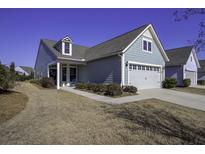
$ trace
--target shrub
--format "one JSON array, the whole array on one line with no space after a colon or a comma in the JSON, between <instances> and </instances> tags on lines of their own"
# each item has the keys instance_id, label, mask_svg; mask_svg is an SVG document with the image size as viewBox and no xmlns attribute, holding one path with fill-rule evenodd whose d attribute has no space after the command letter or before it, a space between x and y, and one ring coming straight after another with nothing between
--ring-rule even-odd
<instances>
[{"instance_id":1,"label":"shrub","mask_svg":"<svg viewBox=\"0 0 205 154\"><path fill-rule=\"evenodd\" d=\"M162 83L162 87L165 88L172 88L176 87L177 83L177 80L174 78L165 78L165 79Z\"/></svg>"},{"instance_id":2,"label":"shrub","mask_svg":"<svg viewBox=\"0 0 205 154\"><path fill-rule=\"evenodd\" d=\"M94 86L93 84L93 89L91 89L95 92L106 92L107 88L107 86L103 84L95 84Z\"/></svg>"},{"instance_id":3,"label":"shrub","mask_svg":"<svg viewBox=\"0 0 205 154\"><path fill-rule=\"evenodd\" d=\"M87 89L87 84L85 83L76 83L75 86L76 89Z\"/></svg>"},{"instance_id":4,"label":"shrub","mask_svg":"<svg viewBox=\"0 0 205 154\"><path fill-rule=\"evenodd\" d=\"M183 82L184 87L189 87L191 84L191 80L189 79L184 79Z\"/></svg>"},{"instance_id":5,"label":"shrub","mask_svg":"<svg viewBox=\"0 0 205 154\"><path fill-rule=\"evenodd\" d=\"M5 66L1 64L1 61L0 64L0 90L7 91L9 89L10 89L14 88L15 84L15 75L13 71L14 64L13 62L10 66L10 68L8 68Z\"/></svg>"},{"instance_id":6,"label":"shrub","mask_svg":"<svg viewBox=\"0 0 205 154\"><path fill-rule=\"evenodd\" d=\"M40 81L42 87L47 88L53 88L55 85L53 78L43 77Z\"/></svg>"},{"instance_id":7,"label":"shrub","mask_svg":"<svg viewBox=\"0 0 205 154\"><path fill-rule=\"evenodd\" d=\"M134 95L137 91L137 88L133 86L124 86L123 89L124 92L133 93Z\"/></svg>"},{"instance_id":8,"label":"shrub","mask_svg":"<svg viewBox=\"0 0 205 154\"><path fill-rule=\"evenodd\" d=\"M200 85L205 85L205 80L198 80L197 84L198 83Z\"/></svg>"},{"instance_id":9,"label":"shrub","mask_svg":"<svg viewBox=\"0 0 205 154\"><path fill-rule=\"evenodd\" d=\"M122 95L122 87L118 84L109 84L108 86L107 84L107 88L105 94L106 95L115 96Z\"/></svg>"},{"instance_id":10,"label":"shrub","mask_svg":"<svg viewBox=\"0 0 205 154\"><path fill-rule=\"evenodd\" d=\"M31 78L30 83L38 84L36 85L41 85L41 84L40 80L36 79L32 79Z\"/></svg>"},{"instance_id":11,"label":"shrub","mask_svg":"<svg viewBox=\"0 0 205 154\"><path fill-rule=\"evenodd\" d=\"M95 84L91 83L87 83L86 91L87 90L93 90L95 86Z\"/></svg>"},{"instance_id":12,"label":"shrub","mask_svg":"<svg viewBox=\"0 0 205 154\"><path fill-rule=\"evenodd\" d=\"M19 74L17 74L15 75L16 81L24 81L33 79L33 76L32 75L26 76L25 74L21 75Z\"/></svg>"}]
</instances>

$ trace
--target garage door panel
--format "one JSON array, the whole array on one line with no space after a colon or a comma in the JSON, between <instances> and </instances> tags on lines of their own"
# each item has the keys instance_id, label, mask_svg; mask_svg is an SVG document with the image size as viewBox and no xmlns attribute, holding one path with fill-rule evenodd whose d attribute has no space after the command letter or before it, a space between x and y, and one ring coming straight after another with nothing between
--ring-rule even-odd
<instances>
[{"instance_id":1,"label":"garage door panel","mask_svg":"<svg viewBox=\"0 0 205 154\"><path fill-rule=\"evenodd\" d=\"M187 78L191 80L191 85L197 84L196 83L196 72L192 71L190 71L186 70L185 73L185 78Z\"/></svg>"},{"instance_id":2,"label":"garage door panel","mask_svg":"<svg viewBox=\"0 0 205 154\"><path fill-rule=\"evenodd\" d=\"M129 84L134 86L140 89L158 88L162 87L161 86L161 76L160 69L159 67L149 66L147 67L152 67L147 70L146 69L147 66L145 66L145 70L138 70L138 65L136 69L133 69L133 67L130 67L129 72ZM152 70L150 70L151 68L152 68ZM154 68L156 69L155 71Z\"/></svg>"}]
</instances>

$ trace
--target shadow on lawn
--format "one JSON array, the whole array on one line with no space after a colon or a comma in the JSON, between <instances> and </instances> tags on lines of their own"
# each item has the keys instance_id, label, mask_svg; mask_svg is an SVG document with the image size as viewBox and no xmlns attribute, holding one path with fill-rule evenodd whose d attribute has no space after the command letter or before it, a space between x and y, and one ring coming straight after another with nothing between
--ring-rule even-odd
<instances>
[{"instance_id":1,"label":"shadow on lawn","mask_svg":"<svg viewBox=\"0 0 205 154\"><path fill-rule=\"evenodd\" d=\"M156 134L162 134L168 137L175 137L181 140L181 144L205 144L205 128L201 128L196 125L192 123L187 119L182 119L164 110L155 108L151 105L135 106L124 105L126 106L120 107L115 107L107 112L113 113L116 116L130 121L134 124L133 125L126 128L128 129L134 133L135 133L135 131L139 130L139 125L143 127L146 130L148 130Z\"/></svg>"}]
</instances>

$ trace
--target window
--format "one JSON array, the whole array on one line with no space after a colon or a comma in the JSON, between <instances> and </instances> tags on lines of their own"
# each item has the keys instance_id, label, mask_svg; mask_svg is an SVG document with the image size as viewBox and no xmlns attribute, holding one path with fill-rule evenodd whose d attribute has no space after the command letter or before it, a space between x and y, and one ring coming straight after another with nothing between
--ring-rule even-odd
<instances>
[{"instance_id":1,"label":"window","mask_svg":"<svg viewBox=\"0 0 205 154\"><path fill-rule=\"evenodd\" d=\"M145 70L145 66L142 66L142 70Z\"/></svg>"},{"instance_id":2,"label":"window","mask_svg":"<svg viewBox=\"0 0 205 154\"><path fill-rule=\"evenodd\" d=\"M192 61L192 56L191 58L191 63Z\"/></svg>"},{"instance_id":3,"label":"window","mask_svg":"<svg viewBox=\"0 0 205 154\"><path fill-rule=\"evenodd\" d=\"M148 42L148 51L152 52L151 51L151 42Z\"/></svg>"},{"instance_id":4,"label":"window","mask_svg":"<svg viewBox=\"0 0 205 154\"><path fill-rule=\"evenodd\" d=\"M150 71L152 71L153 67L150 67Z\"/></svg>"},{"instance_id":5,"label":"window","mask_svg":"<svg viewBox=\"0 0 205 154\"><path fill-rule=\"evenodd\" d=\"M146 70L149 71L149 66L146 66Z\"/></svg>"},{"instance_id":6,"label":"window","mask_svg":"<svg viewBox=\"0 0 205 154\"><path fill-rule=\"evenodd\" d=\"M133 65L133 69L136 70L136 65Z\"/></svg>"},{"instance_id":7,"label":"window","mask_svg":"<svg viewBox=\"0 0 205 154\"><path fill-rule=\"evenodd\" d=\"M129 68L131 71L132 67L132 64L129 64Z\"/></svg>"},{"instance_id":8,"label":"window","mask_svg":"<svg viewBox=\"0 0 205 154\"><path fill-rule=\"evenodd\" d=\"M69 42L65 42L65 54L69 54L70 52L70 46Z\"/></svg>"},{"instance_id":9,"label":"window","mask_svg":"<svg viewBox=\"0 0 205 154\"><path fill-rule=\"evenodd\" d=\"M145 50L146 52L147 48L147 41L143 40L143 50Z\"/></svg>"},{"instance_id":10,"label":"window","mask_svg":"<svg viewBox=\"0 0 205 154\"><path fill-rule=\"evenodd\" d=\"M151 52L152 50L152 45L151 41L145 40L143 40L143 51L146 51Z\"/></svg>"},{"instance_id":11,"label":"window","mask_svg":"<svg viewBox=\"0 0 205 154\"><path fill-rule=\"evenodd\" d=\"M143 66L139 65L138 67L138 71L139 70L143 69L141 67Z\"/></svg>"},{"instance_id":12,"label":"window","mask_svg":"<svg viewBox=\"0 0 205 154\"><path fill-rule=\"evenodd\" d=\"M63 67L62 70L62 81L65 82L67 81L67 76L66 74L67 70L66 72L66 67Z\"/></svg>"}]
</instances>

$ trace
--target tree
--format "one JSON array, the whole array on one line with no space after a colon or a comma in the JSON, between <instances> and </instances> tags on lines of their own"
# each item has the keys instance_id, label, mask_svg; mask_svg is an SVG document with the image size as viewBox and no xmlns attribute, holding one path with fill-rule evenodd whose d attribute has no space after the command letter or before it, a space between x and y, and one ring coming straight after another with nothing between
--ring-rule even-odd
<instances>
[{"instance_id":1,"label":"tree","mask_svg":"<svg viewBox=\"0 0 205 154\"><path fill-rule=\"evenodd\" d=\"M181 9L174 12L173 15L175 16L175 20L176 22L180 22L184 20L188 20L191 16L198 15L205 15L205 9L203 8L192 8L190 9ZM200 21L202 22L198 23L199 24L199 28L198 37L194 40L188 40L189 43L194 44L195 47L197 52L203 51L204 53L205 51L205 21Z\"/></svg>"},{"instance_id":2,"label":"tree","mask_svg":"<svg viewBox=\"0 0 205 154\"><path fill-rule=\"evenodd\" d=\"M0 90L7 91L9 89L13 88L15 84L14 85L14 81L15 77L14 79L12 72L11 74L12 70L11 72L10 68L8 69L3 65L0 63Z\"/></svg>"}]
</instances>

